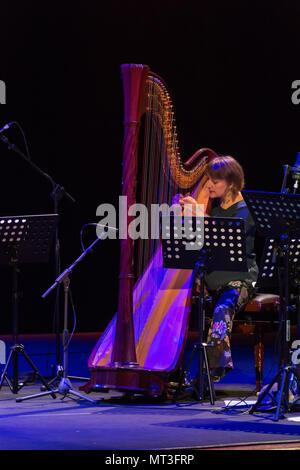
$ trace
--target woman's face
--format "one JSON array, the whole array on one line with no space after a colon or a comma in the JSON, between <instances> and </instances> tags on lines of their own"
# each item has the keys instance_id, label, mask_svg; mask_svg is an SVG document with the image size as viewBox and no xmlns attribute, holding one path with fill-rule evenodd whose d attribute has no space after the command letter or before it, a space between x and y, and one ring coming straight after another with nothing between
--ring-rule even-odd
<instances>
[{"instance_id":1,"label":"woman's face","mask_svg":"<svg viewBox=\"0 0 300 470\"><path fill-rule=\"evenodd\" d=\"M228 192L232 186L232 184L228 184L226 180L224 179L218 179L209 177L209 179L207 185L207 189L209 193L209 197L212 198L223 198Z\"/></svg>"}]
</instances>

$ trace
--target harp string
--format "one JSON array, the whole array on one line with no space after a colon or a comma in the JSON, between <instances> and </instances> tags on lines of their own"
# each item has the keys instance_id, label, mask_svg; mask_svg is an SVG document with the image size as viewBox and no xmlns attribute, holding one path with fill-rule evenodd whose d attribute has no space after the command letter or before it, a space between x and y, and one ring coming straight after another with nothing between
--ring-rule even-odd
<instances>
[{"instance_id":1,"label":"harp string","mask_svg":"<svg viewBox=\"0 0 300 470\"><path fill-rule=\"evenodd\" d=\"M163 108L161 100L161 96L158 92L153 80L149 80L147 86L147 104L146 102L147 111L145 119L145 133L144 142L142 186L141 201L147 208L149 216L148 223L148 240L140 240L138 261L139 265L138 272L140 275L147 264L147 262L153 255L157 248L158 240L151 238L152 230L151 232L152 224L159 222L150 218L152 204L161 204L165 202L169 203L172 199L175 187L173 178L170 177L170 169L167 160L168 158L165 137L161 124Z\"/></svg>"},{"instance_id":2,"label":"harp string","mask_svg":"<svg viewBox=\"0 0 300 470\"><path fill-rule=\"evenodd\" d=\"M155 256L161 240L151 238L151 224L158 224L159 220L151 220L151 204L161 204L166 203L171 206L174 195L178 192L184 192L194 187L203 171L206 164L205 159L196 166L186 167L181 158L179 148L174 108L168 92L162 83L155 77L150 76L147 80L145 96L145 106L143 144L141 171L141 188L140 201L147 208L148 218L148 238L144 239L140 238L137 242L138 246L136 264L137 281L141 278L151 259L151 269L162 276L161 264L155 265L156 260L160 264L161 259ZM138 287L145 292L145 286L141 282ZM147 312L139 318L144 320Z\"/></svg>"},{"instance_id":3,"label":"harp string","mask_svg":"<svg viewBox=\"0 0 300 470\"><path fill-rule=\"evenodd\" d=\"M161 204L166 203L171 205L172 200L180 185L180 181L182 181L181 166L173 107L169 95L156 77L147 79L145 126L144 145L143 151L141 202L146 206L149 214L151 214L151 204ZM138 259L138 277L142 273L149 260L156 251L158 244L158 239L151 240L151 223L158 222L148 219L148 240L139 240Z\"/></svg>"}]
</instances>

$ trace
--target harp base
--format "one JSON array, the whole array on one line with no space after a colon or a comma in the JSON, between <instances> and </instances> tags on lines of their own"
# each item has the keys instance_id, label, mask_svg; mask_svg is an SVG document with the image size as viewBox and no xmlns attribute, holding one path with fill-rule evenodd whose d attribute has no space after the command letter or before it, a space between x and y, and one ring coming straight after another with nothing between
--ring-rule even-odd
<instances>
[{"instance_id":1,"label":"harp base","mask_svg":"<svg viewBox=\"0 0 300 470\"><path fill-rule=\"evenodd\" d=\"M80 387L81 390L87 393L94 391L100 392L104 389L111 389L133 393L140 393L155 397L163 396L168 391L168 383L169 381L165 372L160 372L148 370L141 367L122 367L116 366L114 367L100 367L91 369L91 378L86 384Z\"/></svg>"}]
</instances>

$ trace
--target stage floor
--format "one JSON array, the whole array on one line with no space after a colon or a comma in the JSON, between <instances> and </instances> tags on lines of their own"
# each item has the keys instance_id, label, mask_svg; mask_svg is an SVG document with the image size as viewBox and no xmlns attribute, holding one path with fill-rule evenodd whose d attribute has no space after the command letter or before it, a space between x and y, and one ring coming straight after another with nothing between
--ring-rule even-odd
<instances>
[{"instance_id":1,"label":"stage floor","mask_svg":"<svg viewBox=\"0 0 300 470\"><path fill-rule=\"evenodd\" d=\"M219 449L249 450L278 449L300 449L300 412L287 412L282 419L275 421L275 410L257 411L253 414L249 414L249 409L257 400L254 390L253 372L251 366L247 377L246 370L239 374L239 367L226 381L215 384L216 398L215 404L211 405L208 399L200 403L193 397L184 397L176 402L148 400L140 396L127 400L118 392L84 394L80 391L81 398L69 393L65 397L59 392L55 399L48 395L28 399L18 402L19 398L32 396L41 392L39 382L30 382L22 387L17 394L13 394L5 381L0 390L0 425L1 433L0 450L93 450L102 451L100 459L113 458L117 454L113 451L132 451L137 452L148 451L140 455L146 460L150 455L167 454L173 452L184 456L188 454L193 455L195 464L199 451ZM53 336L21 337L28 354L43 375L53 358L45 355L45 351L53 353L55 342ZM73 376L87 377L85 368L91 345L95 339L94 334L85 334L74 337L69 356ZM71 379L71 391L77 391L84 381ZM244 358L239 355L238 363L243 364L252 351L245 347ZM30 370L20 359L19 370ZM85 399L95 399L96 403L89 402Z\"/></svg>"}]
</instances>

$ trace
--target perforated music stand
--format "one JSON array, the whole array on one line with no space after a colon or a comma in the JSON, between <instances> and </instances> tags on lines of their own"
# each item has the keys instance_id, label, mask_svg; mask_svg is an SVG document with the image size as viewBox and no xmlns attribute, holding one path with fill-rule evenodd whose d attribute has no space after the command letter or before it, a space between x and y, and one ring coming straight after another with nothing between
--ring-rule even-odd
<instances>
[{"instance_id":1,"label":"perforated music stand","mask_svg":"<svg viewBox=\"0 0 300 470\"><path fill-rule=\"evenodd\" d=\"M260 290L266 292L275 291L276 293L280 293L280 272L278 262L280 239L273 237L268 237L265 241L264 247L261 259L259 276L258 277L257 284ZM297 274L300 256L300 238L291 238L289 248L289 266L291 285Z\"/></svg>"},{"instance_id":2,"label":"perforated music stand","mask_svg":"<svg viewBox=\"0 0 300 470\"><path fill-rule=\"evenodd\" d=\"M261 259L259 274L257 282L258 289L262 292L270 292L280 295L282 291L282 267L280 261L280 242L281 241L274 237L265 239L264 248ZM300 238L291 238L289 248L289 286L290 296L295 303L297 329L297 338L300 339L300 267L299 263L300 253ZM287 354L285 348L288 346L284 342L284 349L283 354ZM283 323L279 322L279 332ZM281 300L284 296L280 296Z\"/></svg>"},{"instance_id":3,"label":"perforated music stand","mask_svg":"<svg viewBox=\"0 0 300 470\"><path fill-rule=\"evenodd\" d=\"M266 257L266 265L271 267L262 270L260 282L263 278L266 282L267 274L269 280L276 275L280 292L281 318L281 323L283 327L283 365L267 387L250 410L251 415L256 410L265 397L269 392L274 384L278 382L278 387L279 391L275 416L275 422L283 415L284 411L289 411L289 380L294 372L290 360L290 328L289 313L291 269L291 264L293 265L293 269L298 268L300 259L297 240L300 238L300 195L296 194L272 193L249 191L243 191L243 195L249 209L255 221L258 232L263 236L268 237L265 247L270 251L265 251ZM272 240L272 244L267 244L268 240Z\"/></svg>"},{"instance_id":4,"label":"perforated music stand","mask_svg":"<svg viewBox=\"0 0 300 470\"><path fill-rule=\"evenodd\" d=\"M23 345L18 343L18 319L19 315L18 308L19 301L18 292L18 278L20 270L20 265L27 263L43 263L48 261L51 245L57 225L58 217L56 214L48 214L44 215L12 216L0 217L0 264L11 266L13 272L12 277L13 281L12 294L13 330L13 343L9 357L1 376L0 383L0 389L5 378L13 393L17 394L20 388L18 377L18 353L22 354L40 380L47 389L51 390L47 383L27 354ZM7 371L11 361L13 361L13 379L12 384L7 375ZM51 394L55 398L55 394Z\"/></svg>"},{"instance_id":5,"label":"perforated music stand","mask_svg":"<svg viewBox=\"0 0 300 470\"><path fill-rule=\"evenodd\" d=\"M162 220L162 234L163 266L167 268L182 269L193 269L198 274L200 282L200 290L198 307L199 342L194 344L192 354L186 368L185 375L191 364L194 353L198 350L200 355L199 360L198 385L196 391L199 401L204 400L203 359L206 368L210 398L210 402L214 405L214 390L210 374L206 348L210 346L203 341L205 326L204 295L204 280L206 271L227 271L244 272L248 270L247 264L244 219L238 218L208 217L204 218L171 216ZM177 389L181 389L182 381Z\"/></svg>"}]
</instances>

